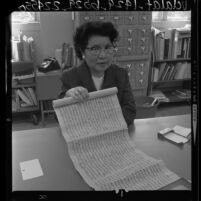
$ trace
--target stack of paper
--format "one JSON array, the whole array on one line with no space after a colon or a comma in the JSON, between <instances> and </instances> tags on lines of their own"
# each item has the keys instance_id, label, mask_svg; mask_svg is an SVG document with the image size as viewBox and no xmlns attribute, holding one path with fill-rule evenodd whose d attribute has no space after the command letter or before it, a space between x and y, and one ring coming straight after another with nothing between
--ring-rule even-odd
<instances>
[{"instance_id":1,"label":"stack of paper","mask_svg":"<svg viewBox=\"0 0 201 201\"><path fill-rule=\"evenodd\" d=\"M172 128L166 128L160 131L159 132L160 135L169 140L176 143L183 143L181 144L188 142L191 137L191 129L189 128L187 128L177 125L175 126L171 129Z\"/></svg>"},{"instance_id":2,"label":"stack of paper","mask_svg":"<svg viewBox=\"0 0 201 201\"><path fill-rule=\"evenodd\" d=\"M96 190L114 190L118 191L119 189L132 190L154 190L159 189L179 179L177 175L167 169L161 160L157 160L148 156L136 148L136 147L130 140L126 123L124 119L116 93L117 93L117 88L112 88L90 93L90 97L88 101L78 103L71 98L65 98L53 101L53 106L56 112L58 118L62 133L66 141L69 153L74 165L88 185L89 185Z\"/></svg>"},{"instance_id":3,"label":"stack of paper","mask_svg":"<svg viewBox=\"0 0 201 201\"><path fill-rule=\"evenodd\" d=\"M167 98L164 93L162 91L158 90L153 90L150 96L158 99L158 101L163 102L169 102L168 96Z\"/></svg>"}]
</instances>

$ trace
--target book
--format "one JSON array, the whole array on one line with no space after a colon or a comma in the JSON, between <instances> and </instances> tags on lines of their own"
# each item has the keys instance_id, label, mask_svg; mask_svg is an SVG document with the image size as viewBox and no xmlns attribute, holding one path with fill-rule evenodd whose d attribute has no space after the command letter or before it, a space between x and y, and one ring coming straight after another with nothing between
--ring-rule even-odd
<instances>
[{"instance_id":1,"label":"book","mask_svg":"<svg viewBox=\"0 0 201 201\"><path fill-rule=\"evenodd\" d=\"M186 51L187 53L187 42L188 44L187 40L189 40L187 38L183 38L182 41L182 48L181 53L182 51L181 58L186 58L186 53L187 55Z\"/></svg>"},{"instance_id":2,"label":"book","mask_svg":"<svg viewBox=\"0 0 201 201\"><path fill-rule=\"evenodd\" d=\"M32 72L31 74L21 75L17 75L13 74L13 79L22 80L29 79L30 78L34 78L34 74Z\"/></svg>"},{"instance_id":3,"label":"book","mask_svg":"<svg viewBox=\"0 0 201 201\"><path fill-rule=\"evenodd\" d=\"M180 28L168 28L170 29L162 28L158 29L154 28L152 32L153 42L153 51L155 56L153 57L157 60L168 59L184 58L188 58L190 54L189 51L191 47L191 43L190 41L191 35L189 30L185 30L185 31Z\"/></svg>"},{"instance_id":4,"label":"book","mask_svg":"<svg viewBox=\"0 0 201 201\"><path fill-rule=\"evenodd\" d=\"M31 103L31 105L34 105L34 101L33 101L31 96L30 95L30 94L26 88L22 87L22 89L24 93L26 96L26 98L27 96L29 100Z\"/></svg>"},{"instance_id":5,"label":"book","mask_svg":"<svg viewBox=\"0 0 201 201\"><path fill-rule=\"evenodd\" d=\"M172 69L172 64L169 64L165 75L164 74L164 79L162 80L168 80L170 75L170 73Z\"/></svg>"},{"instance_id":6,"label":"book","mask_svg":"<svg viewBox=\"0 0 201 201\"><path fill-rule=\"evenodd\" d=\"M24 51L23 46L23 42L21 41L20 40L17 44L17 48L19 56L19 61L24 61L24 57L23 53Z\"/></svg>"},{"instance_id":7,"label":"book","mask_svg":"<svg viewBox=\"0 0 201 201\"><path fill-rule=\"evenodd\" d=\"M169 51L169 47L170 39L168 38L166 38L164 42L164 59L168 59Z\"/></svg>"},{"instance_id":8,"label":"book","mask_svg":"<svg viewBox=\"0 0 201 201\"><path fill-rule=\"evenodd\" d=\"M177 59L177 54L178 44L179 34L177 30L175 29L173 29L172 32L173 32L172 35L173 39L172 37L172 54L171 58L175 59L176 57Z\"/></svg>"},{"instance_id":9,"label":"book","mask_svg":"<svg viewBox=\"0 0 201 201\"><path fill-rule=\"evenodd\" d=\"M35 50L34 43L34 39L32 37L28 37L24 35L20 34L20 37L18 37L18 40L12 40L12 59L15 61L34 61L34 54Z\"/></svg>"},{"instance_id":10,"label":"book","mask_svg":"<svg viewBox=\"0 0 201 201\"><path fill-rule=\"evenodd\" d=\"M189 51L191 40L191 38L187 38L187 46L186 51L184 56L185 58L189 58L188 55L189 55Z\"/></svg>"},{"instance_id":11,"label":"book","mask_svg":"<svg viewBox=\"0 0 201 201\"><path fill-rule=\"evenodd\" d=\"M172 73L171 80L174 80L175 78L175 74L176 76L178 69L179 71L181 64L182 66L182 62L177 62L175 65L174 71Z\"/></svg>"},{"instance_id":12,"label":"book","mask_svg":"<svg viewBox=\"0 0 201 201\"><path fill-rule=\"evenodd\" d=\"M16 89L15 91L14 89L15 97L15 101L17 105L17 109L21 108L20 107L20 103L19 96Z\"/></svg>"},{"instance_id":13,"label":"book","mask_svg":"<svg viewBox=\"0 0 201 201\"><path fill-rule=\"evenodd\" d=\"M177 47L176 58L181 58L182 50L182 39L180 38L178 38Z\"/></svg>"},{"instance_id":14,"label":"book","mask_svg":"<svg viewBox=\"0 0 201 201\"><path fill-rule=\"evenodd\" d=\"M24 101L26 103L30 105L32 105L32 104L29 99L24 93L21 89L17 89L17 92L22 101Z\"/></svg>"},{"instance_id":15,"label":"book","mask_svg":"<svg viewBox=\"0 0 201 201\"><path fill-rule=\"evenodd\" d=\"M34 103L34 105L38 105L38 104L37 100L36 95L33 88L29 87L27 88L30 95Z\"/></svg>"},{"instance_id":16,"label":"book","mask_svg":"<svg viewBox=\"0 0 201 201\"><path fill-rule=\"evenodd\" d=\"M172 59L172 53L174 42L175 35L176 29L169 29L170 40L169 41L169 47L168 58L171 59Z\"/></svg>"},{"instance_id":17,"label":"book","mask_svg":"<svg viewBox=\"0 0 201 201\"><path fill-rule=\"evenodd\" d=\"M158 80L161 80L161 77L163 73L165 68L166 68L167 64L168 63L163 62L165 63L161 63L159 67L159 69Z\"/></svg>"},{"instance_id":18,"label":"book","mask_svg":"<svg viewBox=\"0 0 201 201\"><path fill-rule=\"evenodd\" d=\"M161 82L163 79L164 81L171 67L171 65L167 63L167 64L161 76Z\"/></svg>"},{"instance_id":19,"label":"book","mask_svg":"<svg viewBox=\"0 0 201 201\"><path fill-rule=\"evenodd\" d=\"M20 41L12 41L12 59L15 61L19 61L19 56L17 47L17 43Z\"/></svg>"},{"instance_id":20,"label":"book","mask_svg":"<svg viewBox=\"0 0 201 201\"><path fill-rule=\"evenodd\" d=\"M29 37L27 40L29 44L30 50L31 61L33 61L34 63L35 59L35 42L33 38L34 37Z\"/></svg>"},{"instance_id":21,"label":"book","mask_svg":"<svg viewBox=\"0 0 201 201\"><path fill-rule=\"evenodd\" d=\"M24 102L21 102L20 105L22 107L27 107L34 106L29 104L28 104Z\"/></svg>"},{"instance_id":22,"label":"book","mask_svg":"<svg viewBox=\"0 0 201 201\"><path fill-rule=\"evenodd\" d=\"M24 35L22 38L23 50L23 57L24 61L32 61L31 50L30 49L30 45L28 41L28 37Z\"/></svg>"},{"instance_id":23,"label":"book","mask_svg":"<svg viewBox=\"0 0 201 201\"><path fill-rule=\"evenodd\" d=\"M171 79L175 68L175 65L171 64L171 67L169 73L167 77L167 80L173 80Z\"/></svg>"},{"instance_id":24,"label":"book","mask_svg":"<svg viewBox=\"0 0 201 201\"><path fill-rule=\"evenodd\" d=\"M155 67L152 68L153 72L153 80L152 78L153 82L157 82L158 81L159 69Z\"/></svg>"},{"instance_id":25,"label":"book","mask_svg":"<svg viewBox=\"0 0 201 201\"><path fill-rule=\"evenodd\" d=\"M187 66L187 62L186 62L182 63L182 64L178 66L177 73L175 75L174 79L178 80L179 79L184 79L185 74Z\"/></svg>"},{"instance_id":26,"label":"book","mask_svg":"<svg viewBox=\"0 0 201 201\"><path fill-rule=\"evenodd\" d=\"M174 77L177 71L176 70L176 65L172 65L172 70L171 68L170 77L169 75L168 80L174 80Z\"/></svg>"},{"instance_id":27,"label":"book","mask_svg":"<svg viewBox=\"0 0 201 201\"><path fill-rule=\"evenodd\" d=\"M190 38L189 45L187 58L191 58L191 40Z\"/></svg>"},{"instance_id":28,"label":"book","mask_svg":"<svg viewBox=\"0 0 201 201\"><path fill-rule=\"evenodd\" d=\"M188 62L187 65L186 73L185 74L185 78L187 79L191 79L191 63Z\"/></svg>"}]
</instances>

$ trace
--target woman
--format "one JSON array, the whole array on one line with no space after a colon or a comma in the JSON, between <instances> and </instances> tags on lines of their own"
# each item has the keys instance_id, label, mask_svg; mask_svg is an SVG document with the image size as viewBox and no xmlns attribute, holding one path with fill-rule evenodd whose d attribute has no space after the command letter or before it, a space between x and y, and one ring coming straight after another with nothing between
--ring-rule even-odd
<instances>
[{"instance_id":1,"label":"woman","mask_svg":"<svg viewBox=\"0 0 201 201\"><path fill-rule=\"evenodd\" d=\"M136 113L135 103L131 89L127 72L126 70L117 66L112 64L114 51L114 44L118 37L118 33L111 22L88 22L78 27L73 38L74 42L75 51L77 56L82 62L78 67L74 67L68 70L64 71L61 77L62 83L62 91L59 98L68 97L72 97L78 101L85 101L88 97L88 93L94 91L113 87L117 87L118 91L117 96L122 109L122 113L128 126L133 123Z\"/></svg>"}]
</instances>

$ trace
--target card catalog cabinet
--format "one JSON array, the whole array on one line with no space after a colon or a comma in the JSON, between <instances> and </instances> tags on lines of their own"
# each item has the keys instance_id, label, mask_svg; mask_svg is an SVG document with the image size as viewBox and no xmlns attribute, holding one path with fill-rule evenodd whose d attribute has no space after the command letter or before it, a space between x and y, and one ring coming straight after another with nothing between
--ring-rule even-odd
<instances>
[{"instance_id":1,"label":"card catalog cabinet","mask_svg":"<svg viewBox=\"0 0 201 201\"><path fill-rule=\"evenodd\" d=\"M119 32L120 37L116 45L114 59L114 63L118 64L121 67L127 69L131 85L135 96L142 95L147 95L148 79L149 68L150 50L151 21L151 12L122 11L118 12L117 11L109 12L110 11L100 12L91 11L89 12L73 12L74 16L75 28L81 24L85 22L97 20L102 21L109 21L113 23Z\"/></svg>"}]
</instances>

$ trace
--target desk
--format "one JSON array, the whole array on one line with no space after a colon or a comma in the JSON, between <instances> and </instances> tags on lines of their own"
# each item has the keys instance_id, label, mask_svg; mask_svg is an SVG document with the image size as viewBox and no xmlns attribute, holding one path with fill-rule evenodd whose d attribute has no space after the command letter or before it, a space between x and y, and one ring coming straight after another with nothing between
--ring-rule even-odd
<instances>
[{"instance_id":1,"label":"desk","mask_svg":"<svg viewBox=\"0 0 201 201\"><path fill-rule=\"evenodd\" d=\"M40 105L41 110L41 114L42 124L45 125L45 116L44 118L45 113L50 113L54 112L53 108L51 107L47 109L44 109L44 104L46 100L52 101L53 99L57 99L59 94L61 91L61 86L62 84L60 78L61 74L61 70L55 70L57 71L52 71L47 73L43 73L39 72L36 74L36 81L37 91L37 95Z\"/></svg>"},{"instance_id":2,"label":"desk","mask_svg":"<svg viewBox=\"0 0 201 201\"><path fill-rule=\"evenodd\" d=\"M53 128L48 128L29 130L12 132L12 163L13 185L12 187L13 191L26 190L50 191L63 190L92 190L84 181L80 175L76 170L68 154L66 143L60 131L60 127L55 127ZM161 159L166 163L167 168L178 174L178 175L187 179L191 179L191 141L181 146L176 145L168 141L159 139L157 136L157 132L162 129L168 127L172 127L176 125L182 125L180 126L190 127L191 123L191 115L180 115L178 116L174 116L135 120L135 130L131 131L130 136L140 150L149 155L157 159ZM33 179L23 181L20 169L19 162L35 159L38 158L40 162L44 175Z\"/></svg>"}]
</instances>

